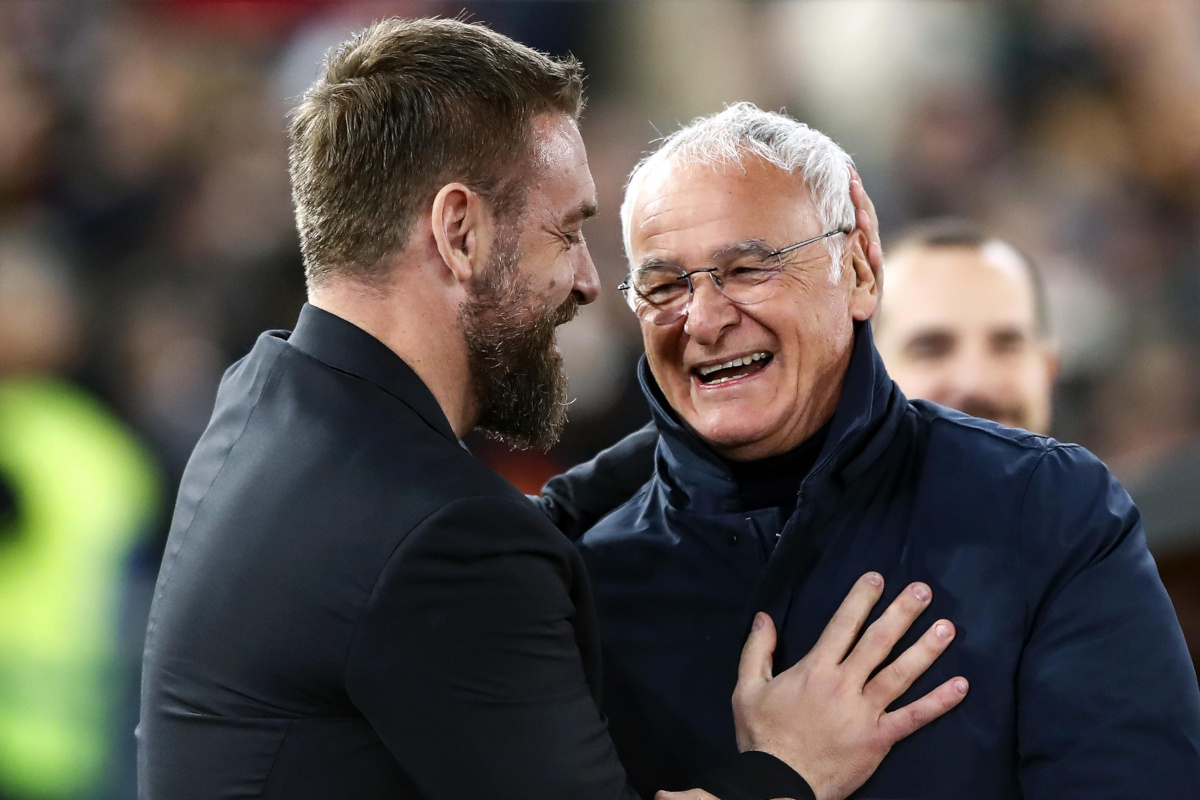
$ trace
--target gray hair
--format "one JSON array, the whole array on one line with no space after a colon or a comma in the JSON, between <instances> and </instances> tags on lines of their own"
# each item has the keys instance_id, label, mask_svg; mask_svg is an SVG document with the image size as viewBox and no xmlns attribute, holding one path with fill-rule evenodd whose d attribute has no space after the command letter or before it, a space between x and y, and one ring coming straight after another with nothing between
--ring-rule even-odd
<instances>
[{"instance_id":1,"label":"gray hair","mask_svg":"<svg viewBox=\"0 0 1200 800\"><path fill-rule=\"evenodd\" d=\"M826 135L783 114L764 111L750 102L738 102L715 114L697 118L688 125L661 140L658 149L639 162L630 175L620 213L627 257L631 257L631 230L632 206L642 178L652 167L661 165L673 158L685 162L724 167L745 167L747 159L760 159L791 175L799 175L808 190L824 231L855 228L855 212L849 191L851 157ZM847 237L834 236L824 240L831 256L831 278L837 279Z\"/></svg>"}]
</instances>

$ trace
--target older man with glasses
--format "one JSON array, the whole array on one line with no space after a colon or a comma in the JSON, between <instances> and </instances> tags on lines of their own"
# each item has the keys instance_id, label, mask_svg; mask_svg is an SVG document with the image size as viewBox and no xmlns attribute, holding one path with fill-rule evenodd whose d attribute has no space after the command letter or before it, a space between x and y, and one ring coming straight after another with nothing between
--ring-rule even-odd
<instances>
[{"instance_id":1,"label":"older man with glasses","mask_svg":"<svg viewBox=\"0 0 1200 800\"><path fill-rule=\"evenodd\" d=\"M843 150L821 133L783 116L740 103L676 132L634 170L621 212L632 271L620 288L640 321L646 352L638 372L652 411L657 445L653 476L630 501L600 521L579 542L597 593L605 662L604 708L632 784L648 793L735 749L737 735L728 699L737 679L738 654L754 611L767 610L779 634L776 673L810 651L839 599L867 568L883 574L891 598L919 579L934 590L928 618L947 617L957 624L956 642L900 699L917 698L954 674L971 676L972 694L961 707L897 744L891 756L854 797L1061 800L1068 798L1195 798L1200 782L1200 693L1173 611L1147 551L1137 509L1103 465L1085 449L975 418L923 401L909 402L887 375L866 325L881 297L872 226L860 222L869 207ZM603 468L594 464L548 484L549 506L566 510Z\"/></svg>"}]
</instances>

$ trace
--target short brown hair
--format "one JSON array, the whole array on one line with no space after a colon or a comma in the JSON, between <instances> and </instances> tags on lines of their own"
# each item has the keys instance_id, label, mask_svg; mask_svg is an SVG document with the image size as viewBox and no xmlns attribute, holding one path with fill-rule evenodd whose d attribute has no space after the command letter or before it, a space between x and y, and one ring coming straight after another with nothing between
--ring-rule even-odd
<instances>
[{"instance_id":1,"label":"short brown hair","mask_svg":"<svg viewBox=\"0 0 1200 800\"><path fill-rule=\"evenodd\" d=\"M890 254L913 248L933 249L946 248L959 248L980 250L992 242L1000 242L1018 256L1030 279L1034 292L1036 322L1038 335L1044 337L1050 335L1050 311L1044 280L1038 265L1029 254L1011 242L992 233L974 221L957 217L942 217L920 221L903 230L895 237L896 243L888 248Z\"/></svg>"},{"instance_id":2,"label":"short brown hair","mask_svg":"<svg viewBox=\"0 0 1200 800\"><path fill-rule=\"evenodd\" d=\"M574 58L557 59L535 51L481 25L446 19L392 19L380 21L351 38L326 59L325 74L306 92L291 121L289 158L293 200L308 284L313 287L336 275L351 275L371 285L387 277L384 257L401 249L419 212L445 183L460 181L480 193L500 218L507 218L523 207L527 182L518 179L530 156L532 118L553 110L577 119L583 104L582 68Z\"/></svg>"}]
</instances>

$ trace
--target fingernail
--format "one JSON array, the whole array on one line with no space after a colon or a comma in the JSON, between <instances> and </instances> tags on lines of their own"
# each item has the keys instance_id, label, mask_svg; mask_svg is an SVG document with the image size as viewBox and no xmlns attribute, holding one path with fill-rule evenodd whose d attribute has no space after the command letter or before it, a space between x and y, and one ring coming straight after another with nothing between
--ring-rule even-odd
<instances>
[{"instance_id":1,"label":"fingernail","mask_svg":"<svg viewBox=\"0 0 1200 800\"><path fill-rule=\"evenodd\" d=\"M966 694L968 687L967 680L959 678L953 681L953 686L956 691L960 694Z\"/></svg>"},{"instance_id":2,"label":"fingernail","mask_svg":"<svg viewBox=\"0 0 1200 800\"><path fill-rule=\"evenodd\" d=\"M912 585L911 590L914 597L921 601L924 601L929 599L931 595L929 588L923 584L918 583Z\"/></svg>"},{"instance_id":3,"label":"fingernail","mask_svg":"<svg viewBox=\"0 0 1200 800\"><path fill-rule=\"evenodd\" d=\"M935 627L935 632L938 637L942 639L950 639L954 633L952 626L945 623L938 623Z\"/></svg>"},{"instance_id":4,"label":"fingernail","mask_svg":"<svg viewBox=\"0 0 1200 800\"><path fill-rule=\"evenodd\" d=\"M870 572L864 576L867 582L874 586L878 587L883 585L883 580L882 576L874 572Z\"/></svg>"},{"instance_id":5,"label":"fingernail","mask_svg":"<svg viewBox=\"0 0 1200 800\"><path fill-rule=\"evenodd\" d=\"M752 626L752 630L755 631L761 630L765 624L765 615L762 611L755 615Z\"/></svg>"}]
</instances>

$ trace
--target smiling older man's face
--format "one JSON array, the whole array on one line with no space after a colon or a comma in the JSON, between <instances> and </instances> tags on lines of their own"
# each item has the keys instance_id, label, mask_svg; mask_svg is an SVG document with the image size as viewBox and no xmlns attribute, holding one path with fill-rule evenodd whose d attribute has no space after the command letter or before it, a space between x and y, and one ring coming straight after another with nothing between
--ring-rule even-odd
<instances>
[{"instance_id":1,"label":"smiling older man's face","mask_svg":"<svg viewBox=\"0 0 1200 800\"><path fill-rule=\"evenodd\" d=\"M736 460L750 460L788 451L806 440L830 418L837 404L853 341L853 322L868 319L876 304L876 284L863 255L863 233L851 232L840 264L833 270L826 242L817 242L782 257L785 267L772 296L752 305L737 305L718 292L707 275L694 276L695 290L687 314L667 326L643 320L641 326L650 369L670 405L688 426L721 455ZM687 165L671 160L653 167L633 185L630 243L632 264L667 263L689 271L707 268L719 253L749 242L761 242L776 250L824 233L803 182L770 165L751 159L744 168ZM711 371L732 361L737 365Z\"/></svg>"}]
</instances>

